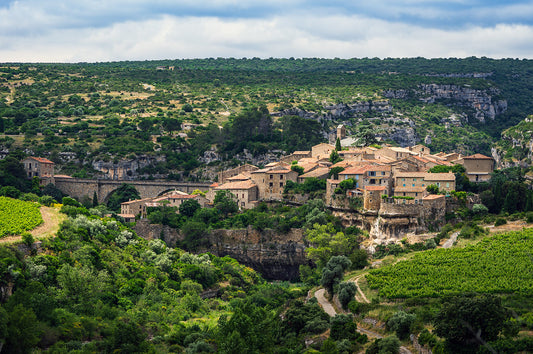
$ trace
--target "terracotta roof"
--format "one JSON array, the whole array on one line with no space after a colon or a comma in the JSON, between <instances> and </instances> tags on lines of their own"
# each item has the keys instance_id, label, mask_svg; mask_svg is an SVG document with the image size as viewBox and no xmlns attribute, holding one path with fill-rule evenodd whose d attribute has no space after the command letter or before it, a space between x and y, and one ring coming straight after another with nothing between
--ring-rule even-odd
<instances>
[{"instance_id":1,"label":"terracotta roof","mask_svg":"<svg viewBox=\"0 0 533 354\"><path fill-rule=\"evenodd\" d=\"M55 163L45 158L37 157L29 157L27 158L33 159L41 163L52 164L53 164Z\"/></svg>"},{"instance_id":2,"label":"terracotta roof","mask_svg":"<svg viewBox=\"0 0 533 354\"><path fill-rule=\"evenodd\" d=\"M428 174L425 172L398 172L393 176L396 178L426 178L424 177Z\"/></svg>"},{"instance_id":3,"label":"terracotta roof","mask_svg":"<svg viewBox=\"0 0 533 354\"><path fill-rule=\"evenodd\" d=\"M344 170L345 171L339 172L339 175L360 175L364 174L369 166L357 166L353 167L349 167Z\"/></svg>"},{"instance_id":4,"label":"terracotta roof","mask_svg":"<svg viewBox=\"0 0 533 354\"><path fill-rule=\"evenodd\" d=\"M367 186L364 188L368 191L382 191L386 190L386 187L384 186Z\"/></svg>"},{"instance_id":5,"label":"terracotta roof","mask_svg":"<svg viewBox=\"0 0 533 354\"><path fill-rule=\"evenodd\" d=\"M123 218L135 218L135 215L133 214L117 214L117 216L119 216Z\"/></svg>"},{"instance_id":6,"label":"terracotta roof","mask_svg":"<svg viewBox=\"0 0 533 354\"><path fill-rule=\"evenodd\" d=\"M455 181L455 175L452 173L427 173L425 178L424 179L424 180L429 181Z\"/></svg>"},{"instance_id":7,"label":"terracotta roof","mask_svg":"<svg viewBox=\"0 0 533 354\"><path fill-rule=\"evenodd\" d=\"M395 188L394 189L394 193L401 192L412 192L410 193L417 192L422 192L426 191L426 188L424 187L397 187Z\"/></svg>"},{"instance_id":8,"label":"terracotta roof","mask_svg":"<svg viewBox=\"0 0 533 354\"><path fill-rule=\"evenodd\" d=\"M56 175L53 177L58 178L74 178L74 177L66 175Z\"/></svg>"},{"instance_id":9,"label":"terracotta roof","mask_svg":"<svg viewBox=\"0 0 533 354\"><path fill-rule=\"evenodd\" d=\"M329 168L325 167L320 167L316 169L306 173L299 176L297 177L300 178L320 177L321 177L325 175L328 175L329 171Z\"/></svg>"},{"instance_id":10,"label":"terracotta roof","mask_svg":"<svg viewBox=\"0 0 533 354\"><path fill-rule=\"evenodd\" d=\"M212 183L209 187L213 187L212 188L219 186L219 183L217 182Z\"/></svg>"},{"instance_id":11,"label":"terracotta roof","mask_svg":"<svg viewBox=\"0 0 533 354\"><path fill-rule=\"evenodd\" d=\"M300 155L309 154L312 152L310 151L294 151L293 154L296 155Z\"/></svg>"},{"instance_id":12,"label":"terracotta roof","mask_svg":"<svg viewBox=\"0 0 533 354\"><path fill-rule=\"evenodd\" d=\"M154 199L155 198L145 198L143 199L133 200L126 202L121 203L121 205L125 205L141 202L150 201Z\"/></svg>"},{"instance_id":13,"label":"terracotta roof","mask_svg":"<svg viewBox=\"0 0 533 354\"><path fill-rule=\"evenodd\" d=\"M251 178L247 175L243 173L241 173L237 175L232 177L226 178L226 180L231 181L241 181L246 180Z\"/></svg>"},{"instance_id":14,"label":"terracotta roof","mask_svg":"<svg viewBox=\"0 0 533 354\"><path fill-rule=\"evenodd\" d=\"M491 157L486 156L478 153L475 154L470 156L463 157L463 159L478 159L493 160L493 158Z\"/></svg>"},{"instance_id":15,"label":"terracotta roof","mask_svg":"<svg viewBox=\"0 0 533 354\"><path fill-rule=\"evenodd\" d=\"M257 186L257 185L250 180L245 180L247 181L228 182L221 185L215 188L217 190L241 190L250 189Z\"/></svg>"},{"instance_id":16,"label":"terracotta roof","mask_svg":"<svg viewBox=\"0 0 533 354\"><path fill-rule=\"evenodd\" d=\"M446 197L443 195L435 194L431 194L422 198L425 200L432 200L444 198Z\"/></svg>"}]
</instances>

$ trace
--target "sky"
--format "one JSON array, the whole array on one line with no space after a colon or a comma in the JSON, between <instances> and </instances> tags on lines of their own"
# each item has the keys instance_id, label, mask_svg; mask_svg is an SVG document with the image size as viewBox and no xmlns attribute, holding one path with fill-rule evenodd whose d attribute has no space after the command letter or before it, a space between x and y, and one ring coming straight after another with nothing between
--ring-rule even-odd
<instances>
[{"instance_id":1,"label":"sky","mask_svg":"<svg viewBox=\"0 0 533 354\"><path fill-rule=\"evenodd\" d=\"M359 58L450 57L533 58L533 0L332 0L326 1L282 0L63 0L0 0L0 62L90 62L220 57L299 58L307 57L330 58Z\"/></svg>"}]
</instances>

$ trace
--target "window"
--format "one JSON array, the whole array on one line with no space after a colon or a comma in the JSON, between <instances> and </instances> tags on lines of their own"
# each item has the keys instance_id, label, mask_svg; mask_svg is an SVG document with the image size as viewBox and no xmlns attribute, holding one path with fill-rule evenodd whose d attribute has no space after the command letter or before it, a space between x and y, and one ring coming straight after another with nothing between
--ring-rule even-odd
<instances>
[{"instance_id":1,"label":"window","mask_svg":"<svg viewBox=\"0 0 533 354\"><path fill-rule=\"evenodd\" d=\"M270 179L273 179L273 175L271 173L270 175Z\"/></svg>"},{"instance_id":2,"label":"window","mask_svg":"<svg viewBox=\"0 0 533 354\"><path fill-rule=\"evenodd\" d=\"M416 182L416 178L413 178L413 182Z\"/></svg>"},{"instance_id":3,"label":"window","mask_svg":"<svg viewBox=\"0 0 533 354\"><path fill-rule=\"evenodd\" d=\"M370 184L376 184L376 180L374 179L370 179L369 185Z\"/></svg>"},{"instance_id":4,"label":"window","mask_svg":"<svg viewBox=\"0 0 533 354\"><path fill-rule=\"evenodd\" d=\"M413 182L412 187L415 187L415 184Z\"/></svg>"},{"instance_id":5,"label":"window","mask_svg":"<svg viewBox=\"0 0 533 354\"><path fill-rule=\"evenodd\" d=\"M283 178L283 175L280 175L280 180L284 179Z\"/></svg>"},{"instance_id":6,"label":"window","mask_svg":"<svg viewBox=\"0 0 533 354\"><path fill-rule=\"evenodd\" d=\"M383 170L381 173L382 176L385 176L385 172Z\"/></svg>"},{"instance_id":7,"label":"window","mask_svg":"<svg viewBox=\"0 0 533 354\"><path fill-rule=\"evenodd\" d=\"M405 181L405 178L402 178L402 181Z\"/></svg>"},{"instance_id":8,"label":"window","mask_svg":"<svg viewBox=\"0 0 533 354\"><path fill-rule=\"evenodd\" d=\"M370 171L369 174L369 176L375 176L376 175L375 171Z\"/></svg>"},{"instance_id":9,"label":"window","mask_svg":"<svg viewBox=\"0 0 533 354\"><path fill-rule=\"evenodd\" d=\"M450 187L450 183L448 181L446 184L447 189L448 188Z\"/></svg>"},{"instance_id":10,"label":"window","mask_svg":"<svg viewBox=\"0 0 533 354\"><path fill-rule=\"evenodd\" d=\"M269 184L270 189L271 188L273 187L273 183L271 181Z\"/></svg>"},{"instance_id":11,"label":"window","mask_svg":"<svg viewBox=\"0 0 533 354\"><path fill-rule=\"evenodd\" d=\"M283 187L283 182L280 182L280 187Z\"/></svg>"}]
</instances>

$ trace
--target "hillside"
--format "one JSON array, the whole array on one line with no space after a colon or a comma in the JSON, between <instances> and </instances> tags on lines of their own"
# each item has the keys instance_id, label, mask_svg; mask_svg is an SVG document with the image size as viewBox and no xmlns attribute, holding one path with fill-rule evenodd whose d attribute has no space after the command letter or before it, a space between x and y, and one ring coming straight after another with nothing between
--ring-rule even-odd
<instances>
[{"instance_id":1,"label":"hillside","mask_svg":"<svg viewBox=\"0 0 533 354\"><path fill-rule=\"evenodd\" d=\"M48 157L61 166L60 173L111 178L115 167L128 165L130 172L124 178L156 177L187 178L192 174L197 178L212 178L197 169L216 160L269 161L269 155L308 149L313 144L326 140L337 124L344 123L350 136L370 129L378 139L402 146L423 142L434 151L488 152L503 130L517 123L533 111L532 103L527 99L533 91L530 75L532 63L528 60L495 60L484 58L452 59L294 59L255 59L210 59L80 64L2 64L0 70L0 150L22 148L31 154ZM261 107L268 119L261 120L259 131L244 135L238 124L256 124L253 107ZM312 139L297 139L300 134L308 134Z\"/></svg>"}]
</instances>

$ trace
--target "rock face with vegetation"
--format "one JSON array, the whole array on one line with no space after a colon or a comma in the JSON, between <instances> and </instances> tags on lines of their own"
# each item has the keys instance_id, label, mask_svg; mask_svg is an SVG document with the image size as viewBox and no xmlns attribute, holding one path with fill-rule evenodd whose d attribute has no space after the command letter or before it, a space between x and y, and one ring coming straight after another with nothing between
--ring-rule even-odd
<instances>
[{"instance_id":1,"label":"rock face with vegetation","mask_svg":"<svg viewBox=\"0 0 533 354\"><path fill-rule=\"evenodd\" d=\"M505 168L517 166L524 167L530 166L533 158L533 115L531 115L518 124L506 130L502 133L501 140L492 149L492 155L496 162L497 168Z\"/></svg>"},{"instance_id":2,"label":"rock face with vegetation","mask_svg":"<svg viewBox=\"0 0 533 354\"><path fill-rule=\"evenodd\" d=\"M209 252L221 257L225 256L229 256L261 273L266 279L285 280L296 280L299 276L299 269L300 265L307 264L303 234L303 229L292 229L285 234L280 234L273 230L266 230L260 231L249 228L242 230L212 230L209 235L210 246L203 250Z\"/></svg>"}]
</instances>

